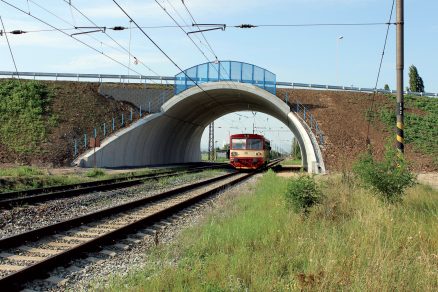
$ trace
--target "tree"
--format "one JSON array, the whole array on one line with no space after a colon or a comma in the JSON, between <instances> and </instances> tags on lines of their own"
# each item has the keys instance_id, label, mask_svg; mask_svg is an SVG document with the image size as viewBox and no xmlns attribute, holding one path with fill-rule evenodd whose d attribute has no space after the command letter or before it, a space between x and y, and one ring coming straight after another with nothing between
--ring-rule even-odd
<instances>
[{"instance_id":1,"label":"tree","mask_svg":"<svg viewBox=\"0 0 438 292\"><path fill-rule=\"evenodd\" d=\"M384 90L385 90L389 91L390 89L389 85L387 84L384 85Z\"/></svg>"},{"instance_id":2,"label":"tree","mask_svg":"<svg viewBox=\"0 0 438 292\"><path fill-rule=\"evenodd\" d=\"M418 72L417 68L413 65L412 64L409 68L409 79L410 91L415 92L424 92L424 85L423 81Z\"/></svg>"}]
</instances>

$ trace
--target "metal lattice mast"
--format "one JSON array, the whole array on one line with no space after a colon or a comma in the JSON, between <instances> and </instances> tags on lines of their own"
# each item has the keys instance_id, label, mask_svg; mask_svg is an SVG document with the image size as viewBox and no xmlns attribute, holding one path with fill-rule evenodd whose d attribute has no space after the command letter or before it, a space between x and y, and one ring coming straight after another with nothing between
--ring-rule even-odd
<instances>
[{"instance_id":1,"label":"metal lattice mast","mask_svg":"<svg viewBox=\"0 0 438 292\"><path fill-rule=\"evenodd\" d=\"M213 161L214 159L214 122L212 122L209 126L209 136L208 153L208 159L209 161Z\"/></svg>"}]
</instances>

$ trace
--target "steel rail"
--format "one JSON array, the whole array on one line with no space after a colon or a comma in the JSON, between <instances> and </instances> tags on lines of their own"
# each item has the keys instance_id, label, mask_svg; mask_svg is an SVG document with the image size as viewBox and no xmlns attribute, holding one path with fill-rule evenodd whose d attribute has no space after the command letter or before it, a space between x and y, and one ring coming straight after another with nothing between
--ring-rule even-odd
<instances>
[{"instance_id":1,"label":"steel rail","mask_svg":"<svg viewBox=\"0 0 438 292\"><path fill-rule=\"evenodd\" d=\"M75 246L52 256L44 258L40 261L8 275L0 279L0 286L7 291L14 291L19 290L24 283L37 278L46 276L49 271L55 267L68 264L72 259L80 257L86 252L91 252L99 250L104 245L109 244L144 226L150 225L160 220L168 217L202 200L244 180L259 172L255 171L244 175L223 185L215 187L198 195L191 197L159 211L151 214L122 227L101 235L86 242ZM109 208L90 214L45 227L0 240L0 249L18 248L27 242L39 240L56 233L65 232L72 228L113 216L127 210L130 210L185 192L234 176L240 173L236 172L187 186L183 187L114 207ZM270 163L265 169L277 164L280 160L277 160Z\"/></svg>"},{"instance_id":2,"label":"steel rail","mask_svg":"<svg viewBox=\"0 0 438 292\"><path fill-rule=\"evenodd\" d=\"M227 165L214 165L210 166L204 166L186 169L166 171L157 173L153 173L141 175L136 175L119 178L69 185L35 189L24 191L12 192L0 194L0 209L8 209L25 204L31 204L38 203L61 198L71 197L88 194L93 192L120 189L140 184L147 180L157 179L191 173L200 172L207 169L227 168Z\"/></svg>"}]
</instances>

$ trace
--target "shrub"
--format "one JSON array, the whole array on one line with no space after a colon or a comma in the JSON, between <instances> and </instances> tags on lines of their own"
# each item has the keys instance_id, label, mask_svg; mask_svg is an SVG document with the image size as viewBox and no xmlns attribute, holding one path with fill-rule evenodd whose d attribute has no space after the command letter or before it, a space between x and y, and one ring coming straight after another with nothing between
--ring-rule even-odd
<instances>
[{"instance_id":1,"label":"shrub","mask_svg":"<svg viewBox=\"0 0 438 292\"><path fill-rule=\"evenodd\" d=\"M315 181L313 176L301 175L300 177L292 179L288 183L287 190L285 194L286 201L287 205L293 209L297 212L303 212L307 214L310 208L316 204L320 203L322 199L322 193L319 187Z\"/></svg>"},{"instance_id":2,"label":"shrub","mask_svg":"<svg viewBox=\"0 0 438 292\"><path fill-rule=\"evenodd\" d=\"M97 168L93 168L93 169L88 171L86 174L87 177L96 177L105 176L105 172L101 169Z\"/></svg>"},{"instance_id":3,"label":"shrub","mask_svg":"<svg viewBox=\"0 0 438 292\"><path fill-rule=\"evenodd\" d=\"M415 183L415 177L409 170L408 165L403 156L399 154L397 150L387 145L383 161L376 161L373 157L371 152L368 152L361 155L353 167L353 171L365 187L370 188L382 201L390 203L396 203L401 201L406 189Z\"/></svg>"}]
</instances>

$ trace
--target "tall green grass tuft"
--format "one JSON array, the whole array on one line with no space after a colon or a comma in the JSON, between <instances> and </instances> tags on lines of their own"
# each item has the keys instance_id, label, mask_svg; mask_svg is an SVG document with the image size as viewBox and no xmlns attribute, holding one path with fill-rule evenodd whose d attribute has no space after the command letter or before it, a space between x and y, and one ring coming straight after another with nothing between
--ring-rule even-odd
<instances>
[{"instance_id":1,"label":"tall green grass tuft","mask_svg":"<svg viewBox=\"0 0 438 292\"><path fill-rule=\"evenodd\" d=\"M42 175L43 173L41 170L35 167L29 166L17 166L19 167L5 168L0 168L0 177L14 177L33 176Z\"/></svg>"},{"instance_id":2,"label":"tall green grass tuft","mask_svg":"<svg viewBox=\"0 0 438 292\"><path fill-rule=\"evenodd\" d=\"M320 188L315 181L314 177L307 175L303 174L296 178L292 178L288 183L287 191L285 193L285 197L287 206L293 209L297 212L302 212L306 215L308 213L310 208L317 204L321 202L323 196Z\"/></svg>"},{"instance_id":3,"label":"tall green grass tuft","mask_svg":"<svg viewBox=\"0 0 438 292\"><path fill-rule=\"evenodd\" d=\"M103 170L99 168L94 168L92 169L88 171L87 170L86 176L90 178L93 178L106 176L106 172Z\"/></svg>"},{"instance_id":4,"label":"tall green grass tuft","mask_svg":"<svg viewBox=\"0 0 438 292\"><path fill-rule=\"evenodd\" d=\"M408 165L403 156L399 154L397 150L387 145L383 161L376 161L370 152L363 153L359 159L353 167L353 171L356 173L357 177L365 186L370 188L379 198L385 202L392 203L396 203L401 202L404 194L407 188L412 186L415 182L415 177L409 169Z\"/></svg>"},{"instance_id":5,"label":"tall green grass tuft","mask_svg":"<svg viewBox=\"0 0 438 292\"><path fill-rule=\"evenodd\" d=\"M108 286L94 286L105 291L309 291L438 291L438 191L419 185L406 191L405 199L398 205L383 204L366 189L342 183L341 179L328 177L323 185L325 198L310 210L306 220L286 207L284 194L287 190L288 180L269 172L253 186L247 186L235 191L233 196L218 202L220 207L215 211L200 225L185 231L173 245L158 247L148 255L144 268L130 272L127 276L114 277Z\"/></svg>"}]
</instances>

